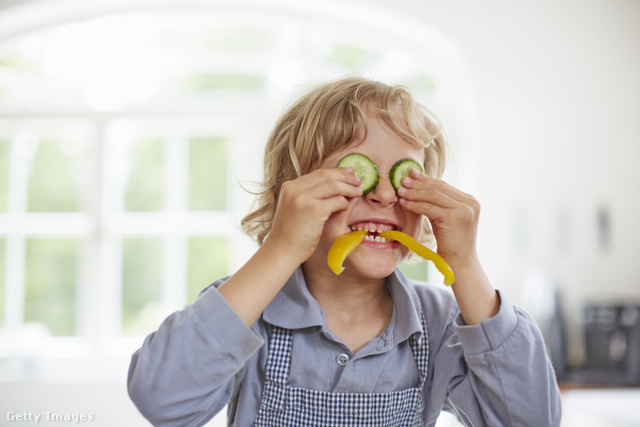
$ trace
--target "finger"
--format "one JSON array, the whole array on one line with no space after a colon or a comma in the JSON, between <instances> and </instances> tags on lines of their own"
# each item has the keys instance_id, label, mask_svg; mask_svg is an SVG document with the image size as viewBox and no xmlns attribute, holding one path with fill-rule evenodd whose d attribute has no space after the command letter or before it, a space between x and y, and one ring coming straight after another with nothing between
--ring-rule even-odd
<instances>
[{"instance_id":1,"label":"finger","mask_svg":"<svg viewBox=\"0 0 640 427\"><path fill-rule=\"evenodd\" d=\"M403 207L408 210L417 214L425 216L432 222L441 222L446 216L450 209L439 206L429 202L420 202L409 200L404 198L400 198L400 202Z\"/></svg>"},{"instance_id":2,"label":"finger","mask_svg":"<svg viewBox=\"0 0 640 427\"><path fill-rule=\"evenodd\" d=\"M345 197L339 196L335 196L322 201L322 207L327 213L328 211L327 219L331 214L348 209L349 205L348 201Z\"/></svg>"},{"instance_id":3,"label":"finger","mask_svg":"<svg viewBox=\"0 0 640 427\"><path fill-rule=\"evenodd\" d=\"M441 193L446 195L452 200L456 202L453 206L449 206L455 209L455 215L460 217L460 220L465 221L469 219L473 219L477 220L481 209L480 204L476 198L441 180L429 177L425 174L416 170L416 173L412 174L418 181L427 183L427 186L431 185L438 189Z\"/></svg>"},{"instance_id":4,"label":"finger","mask_svg":"<svg viewBox=\"0 0 640 427\"><path fill-rule=\"evenodd\" d=\"M353 187L359 187L361 183L359 177L356 177L354 172L350 172L345 168L335 168L333 169L320 169L292 180L284 182L280 190L280 196L282 197L286 194L290 197L297 197L298 194L302 194L323 183L337 180L344 182Z\"/></svg>"},{"instance_id":5,"label":"finger","mask_svg":"<svg viewBox=\"0 0 640 427\"><path fill-rule=\"evenodd\" d=\"M414 169L412 172L412 177L406 177L402 179L402 185L398 190L398 195L408 200L428 202L440 206L447 208L456 208L460 202L450 194L449 185L443 181L429 177L425 174Z\"/></svg>"},{"instance_id":6,"label":"finger","mask_svg":"<svg viewBox=\"0 0 640 427\"><path fill-rule=\"evenodd\" d=\"M400 187L398 190L398 195L402 198L416 202L423 202L433 204L442 207L451 209L457 207L460 203L438 189L436 188L430 187L414 189L408 189L404 187Z\"/></svg>"},{"instance_id":7,"label":"finger","mask_svg":"<svg viewBox=\"0 0 640 427\"><path fill-rule=\"evenodd\" d=\"M422 188L427 189L433 189L443 193L452 199L459 202L466 203L473 198L470 194L465 193L444 181L436 178L430 177L424 173L417 170L413 170L411 176L412 177L403 178L402 183L405 188L412 189L418 189Z\"/></svg>"},{"instance_id":8,"label":"finger","mask_svg":"<svg viewBox=\"0 0 640 427\"><path fill-rule=\"evenodd\" d=\"M316 186L324 182L337 180L338 181L344 182L352 186L360 186L361 182L361 179L355 175L353 168L333 168L329 169L319 169L289 182L299 186L300 191L307 191Z\"/></svg>"},{"instance_id":9,"label":"finger","mask_svg":"<svg viewBox=\"0 0 640 427\"><path fill-rule=\"evenodd\" d=\"M353 198L362 196L363 192L362 188L342 181L334 180L327 181L322 181L315 186L307 190L310 196L319 199L326 199L338 196Z\"/></svg>"}]
</instances>

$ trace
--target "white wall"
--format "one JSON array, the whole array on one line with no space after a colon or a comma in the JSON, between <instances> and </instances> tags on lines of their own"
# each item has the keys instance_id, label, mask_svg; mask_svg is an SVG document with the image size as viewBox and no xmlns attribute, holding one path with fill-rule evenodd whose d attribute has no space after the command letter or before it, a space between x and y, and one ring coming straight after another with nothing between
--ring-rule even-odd
<instances>
[{"instance_id":1,"label":"white wall","mask_svg":"<svg viewBox=\"0 0 640 427\"><path fill-rule=\"evenodd\" d=\"M572 359L580 359L578 323L581 305L586 301L620 301L640 303L640 222L640 167L640 135L637 125L640 112L640 1L616 0L514 2L507 0L480 1L407 2L404 6L427 25L436 27L455 42L467 58L473 82L475 120L473 136L477 158L459 160L458 167L476 167L476 194L483 206L479 243L483 262L496 287L505 289L515 302L526 305L521 299L521 284L528 270L542 268L559 281L571 323ZM611 242L608 248L598 246L597 211L601 206L609 210L611 221Z\"/></svg>"}]
</instances>

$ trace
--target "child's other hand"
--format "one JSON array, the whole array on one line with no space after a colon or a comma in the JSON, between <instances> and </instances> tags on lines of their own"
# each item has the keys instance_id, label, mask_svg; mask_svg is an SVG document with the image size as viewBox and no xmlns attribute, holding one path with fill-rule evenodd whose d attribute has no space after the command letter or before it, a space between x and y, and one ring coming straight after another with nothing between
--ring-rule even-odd
<instances>
[{"instance_id":1,"label":"child's other hand","mask_svg":"<svg viewBox=\"0 0 640 427\"><path fill-rule=\"evenodd\" d=\"M402 206L412 212L426 216L430 220L437 243L438 253L447 261L455 272L457 266L464 266L477 260L476 247L477 228L480 211L480 205L474 197L463 192L438 179L432 178L421 172L413 170L410 178L404 178L398 192Z\"/></svg>"},{"instance_id":2,"label":"child's other hand","mask_svg":"<svg viewBox=\"0 0 640 427\"><path fill-rule=\"evenodd\" d=\"M347 209L349 198L362 196L361 182L351 168L334 168L330 169L319 169L291 181L287 181L282 185L272 229L265 243L275 244L278 251L284 251L298 257L301 264L311 256L317 245L324 228L325 223L333 213Z\"/></svg>"}]
</instances>

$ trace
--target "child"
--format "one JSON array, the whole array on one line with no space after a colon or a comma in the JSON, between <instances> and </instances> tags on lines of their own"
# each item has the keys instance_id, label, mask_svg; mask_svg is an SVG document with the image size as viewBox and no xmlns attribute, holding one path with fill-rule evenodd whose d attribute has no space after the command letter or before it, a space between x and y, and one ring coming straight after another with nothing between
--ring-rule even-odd
<instances>
[{"instance_id":1,"label":"child","mask_svg":"<svg viewBox=\"0 0 640 427\"><path fill-rule=\"evenodd\" d=\"M194 303L168 317L132 357L128 380L129 394L143 415L156 425L171 426L203 425L228 403L228 423L234 426L433 426L441 410L452 411L465 426L558 426L561 408L558 389L538 328L527 314L511 305L502 293L493 289L477 258L475 241L480 206L474 198L441 181L446 143L436 121L404 89L358 78L349 78L325 84L302 97L279 120L266 146L264 191L259 197L257 209L243 220L244 229L261 244L251 259L231 277L219 280L203 291ZM435 238L438 252L454 271L453 295L442 287L409 281L397 268L409 251L395 241L373 238L378 232L394 229L421 239ZM336 237L355 229L369 230L370 234L345 260L343 273L337 276L328 267L327 254ZM353 168L337 167L339 160L351 153L363 154L373 161L379 170L379 183L365 195ZM424 166L424 173L415 168L396 191L388 177L393 164L407 158Z\"/></svg>"}]
</instances>

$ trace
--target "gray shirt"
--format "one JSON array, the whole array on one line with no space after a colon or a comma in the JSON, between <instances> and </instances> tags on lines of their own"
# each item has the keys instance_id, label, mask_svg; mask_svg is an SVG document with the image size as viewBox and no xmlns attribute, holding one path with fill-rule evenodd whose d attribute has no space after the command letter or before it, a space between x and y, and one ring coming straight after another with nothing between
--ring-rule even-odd
<instances>
[{"instance_id":1,"label":"gray shirt","mask_svg":"<svg viewBox=\"0 0 640 427\"><path fill-rule=\"evenodd\" d=\"M533 320L523 311L515 307L500 292L501 306L497 315L471 327L464 323L452 294L443 288L409 280L397 270L386 280L394 301L393 317L385 331L354 354L327 328L322 309L307 290L302 270L298 269L253 326L248 329L217 290L224 278L205 289L194 303L168 317L157 331L148 336L141 347L132 357L128 380L129 394L141 413L156 426L202 426L229 403L229 426L251 426L260 407L270 331L273 325L293 330L293 345L289 378L289 386L335 392L389 392L415 387L418 382L418 371L408 340L414 334L429 341L428 373L424 393L425 399L424 424L431 427L442 410L453 412L466 426L559 426L561 409L559 393L540 333ZM427 336L422 336L421 311L426 318Z\"/></svg>"}]
</instances>

